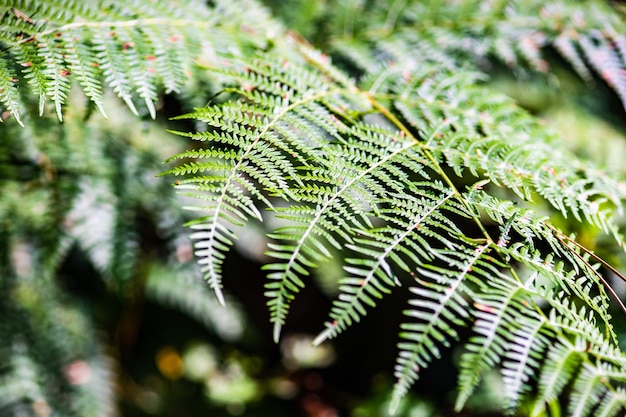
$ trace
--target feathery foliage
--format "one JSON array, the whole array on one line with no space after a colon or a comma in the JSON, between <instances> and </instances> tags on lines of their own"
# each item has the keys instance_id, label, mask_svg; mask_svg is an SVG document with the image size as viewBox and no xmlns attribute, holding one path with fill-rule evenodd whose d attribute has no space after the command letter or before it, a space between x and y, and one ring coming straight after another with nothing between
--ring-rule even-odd
<instances>
[{"instance_id":1,"label":"feathery foliage","mask_svg":"<svg viewBox=\"0 0 626 417\"><path fill-rule=\"evenodd\" d=\"M258 30L265 29L263 10L254 4L248 4L243 14L227 2L218 1L213 9L209 9L200 1L185 1L172 8L160 1L147 2L130 0L126 1L80 2L69 1L55 2L41 2L19 1L0 7L2 18L0 37L3 46L0 58L0 76L3 87L0 98L7 111L22 124L21 118L31 100L29 93L36 96L39 116L44 113L46 102L52 101L58 118L62 121L62 110L73 82L77 82L84 93L104 115L103 92L105 86L111 88L136 115L139 104L154 119L156 115L157 90L180 93L192 74L193 68L199 61L215 59L217 53L244 49L244 43L261 46L250 34L244 39L236 33L237 27L252 16L258 21Z\"/></svg>"},{"instance_id":2,"label":"feathery foliage","mask_svg":"<svg viewBox=\"0 0 626 417\"><path fill-rule=\"evenodd\" d=\"M405 315L412 320L403 325L396 375L398 379L393 409L419 375L419 370L441 355L440 349L454 343L462 327L470 327L475 336L469 339L462 359L457 408L461 408L486 370L501 364L510 410L516 410L522 395L530 390L531 376L550 364L540 360L554 340L579 338L599 347L613 346L610 354L582 355L580 366L592 366L600 377L573 390L573 398L583 389L608 390L623 377L621 371L607 371L601 364L624 360L611 327L604 284L586 255L544 219L493 194L497 187L507 187L522 201L543 198L558 211L617 234L610 214L621 206L623 185L560 149L552 147L557 139L509 100L484 88L471 73L456 76L428 65L408 76L392 66L358 84L342 74L327 58L296 41L295 47L302 59L281 60L269 54L248 62L232 61L232 82L240 99L202 108L185 116L207 123L210 129L196 133L176 132L207 144L173 157L190 161L171 169L170 173L188 176L178 182L178 188L202 200L207 216L193 222L195 244L210 283L219 291L221 279L220 266L237 227L252 219L263 219L262 208L289 222L268 235L273 239L267 254L276 260L265 267L269 272L266 293L277 340L293 299L305 284L306 276L330 255L327 246L351 250L329 321L315 343L336 336L359 319L385 295L403 282L398 274L408 275L413 296ZM608 391L588 398L586 413L598 405ZM455 174L471 185L462 190L452 179ZM607 332L595 331L599 339L589 338L598 320ZM577 302L555 302L564 291ZM556 317L577 317L564 325ZM563 386L548 389L564 395Z\"/></svg>"},{"instance_id":3,"label":"feathery foliage","mask_svg":"<svg viewBox=\"0 0 626 417\"><path fill-rule=\"evenodd\" d=\"M618 222L626 195L625 183L567 150L560 138L512 100L488 87L486 72L498 60L519 75L527 71L550 73L549 54L557 52L587 83L604 81L624 103L626 99L624 21L618 11L600 2L529 2L477 0L439 2L350 0L331 10L320 6L313 14L330 38L319 42L331 55L324 54L294 33L288 33L255 2L182 2L174 9L163 2L116 1L91 6L70 1L2 6L0 76L3 119L11 114L21 126L30 112L43 116L50 100L60 121L58 149L44 150L50 162L25 157L32 168L52 176L61 168L73 174L67 182L55 181L38 189L46 198L64 197L41 224L27 225L32 216L22 212L24 227L8 221L6 252L15 254L24 243L36 249L46 283L73 245L84 251L110 288L123 293L135 284L140 254L135 222L137 206L151 213L160 225L183 219L172 199L159 199L160 187L142 201L137 199L153 171L155 144L116 143L112 132L102 129L96 142L71 143L70 129L93 131L63 114L75 84L101 113L108 114L104 91L111 90L137 115L140 108L155 119L161 93L177 93L196 109L173 119L171 132L194 143L168 159L177 189L190 210L201 214L187 223L202 275L223 305L224 261L243 228L269 220L278 226L268 232L265 295L277 342L294 300L319 268L341 253L345 271L326 323L314 344L337 337L375 309L390 292L408 292L394 375L397 379L390 409L395 410L425 368L454 346L461 346L456 410L462 410L489 369L500 370L507 414L527 409L535 416L562 402L571 416L614 416L626 410L626 354L620 349L609 306L611 299L623 307L601 270L608 265L579 243L545 213L597 227L623 247ZM10 403L42 399L49 405L48 381L29 352L45 335L75 331L52 328L12 337L11 356L23 364L5 366L4 376L19 368L30 385ZM148 279L148 294L202 319L215 310L172 266L168 282L160 272ZM78 356L92 358L96 375L109 372L95 339L85 331L75 345L57 347L51 360L64 364ZM17 172L0 203L8 218L23 201ZM68 407L110 397L110 387L87 388L80 400L68 400ZM20 291L16 260L3 259L8 291ZM42 234L53 241L21 240L19 229L58 228L64 229ZM33 319L41 305L18 297L12 308ZM46 145L39 139L19 146L24 155ZM214 86L197 95L190 86L205 82ZM175 246L178 231L166 239ZM207 322L220 332L220 321Z\"/></svg>"}]
</instances>

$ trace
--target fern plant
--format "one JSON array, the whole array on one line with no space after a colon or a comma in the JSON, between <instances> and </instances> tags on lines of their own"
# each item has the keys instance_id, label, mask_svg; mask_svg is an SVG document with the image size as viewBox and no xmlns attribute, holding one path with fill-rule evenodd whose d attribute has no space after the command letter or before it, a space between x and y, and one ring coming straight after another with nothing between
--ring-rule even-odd
<instances>
[{"instance_id":1,"label":"fern plant","mask_svg":"<svg viewBox=\"0 0 626 417\"><path fill-rule=\"evenodd\" d=\"M264 267L269 271L266 295L277 340L292 301L312 269L331 255L327 247L350 250L330 319L316 343L336 336L360 318L386 294L402 284L401 274L407 275L412 294L402 327L394 407L423 369L468 325L476 335L468 340L461 364L458 406L460 410L486 370L501 363L510 410L516 409L522 395L531 389L532 374L558 366L541 360L555 341L564 338L573 347L578 339L591 351L588 361L617 365L622 362L607 308L606 286L589 256L543 218L488 191L493 185L510 189L523 201L543 197L558 210L618 234L609 214L621 205L621 186L585 163L572 163L573 156L547 148L553 139L525 113L503 97L480 88L471 75L462 77L428 67L408 78L389 68L362 87L342 74L323 57L301 44L302 64L265 55L253 61L234 63L233 82L246 87L236 92L242 99L202 108L186 116L209 124L209 131L184 134L209 146L181 153L174 158L190 160L169 172L186 176L177 187L201 199L206 216L191 223L196 249L208 282L219 294L222 257L234 238L232 230L251 218L263 219L262 207L287 222L272 233L268 254L277 261ZM582 399L587 405L584 415L612 393L621 376L614 380L597 364L589 371L599 375L583 388L592 397ZM539 376L538 408L560 396L569 379L548 374ZM451 175L475 178L462 190ZM577 301L558 302L566 293ZM597 324L606 330L588 333ZM576 325L559 317L575 317ZM608 357L598 352L611 347ZM476 110L467 111L469 101Z\"/></svg>"},{"instance_id":2,"label":"fern plant","mask_svg":"<svg viewBox=\"0 0 626 417\"><path fill-rule=\"evenodd\" d=\"M457 4L408 1L346 1L336 9L320 7L313 16L332 37L317 41L328 55L276 22L256 2L214 2L209 7L187 1L174 11L165 3L128 1L105 2L93 7L70 2L17 3L3 8L0 101L21 126L31 111L43 115L50 100L60 121L73 83L100 112L107 114L103 92L109 88L137 115L138 100L153 119L157 114L158 91L176 92L195 109L170 121L190 128L173 127L170 132L197 143L171 157L164 177L177 176L175 186L191 211L202 213L187 224L202 274L220 303L225 304L223 264L241 231L259 221L278 225L268 233L265 295L277 342L294 300L319 268L340 255L345 275L337 283L338 295L315 344L340 336L367 314L376 314L379 301L392 292L407 291L408 299L400 329L391 412L395 411L422 371L453 346L461 345L456 409L461 411L488 370L499 368L503 384L505 412L555 416L562 405L569 416L615 416L626 410L626 359L613 323L611 302L626 310L604 272L619 273L550 218L557 215L596 227L612 237L615 247L623 246L617 219L626 195L625 182L565 149L559 137L512 100L492 89L486 80L489 66L498 60L519 74L551 71L542 49L553 48L587 83L604 82L624 101L624 23L619 11L598 2L531 2L468 0ZM132 274L115 265L132 265L133 249L116 244L98 252L116 240L71 228L40 246L50 252L40 260L50 275L65 255L65 234L88 252L116 289L123 291ZM120 207L133 200L125 185L141 175L141 166L112 153L105 173L71 183L72 201L57 214L80 223L84 205L106 207L107 193L118 194ZM162 275L147 284L157 297L182 305L189 299L183 281L168 281ZM4 255L6 287L16 288L17 267ZM112 237L125 232L123 217L118 217ZM18 353L35 340L13 342L12 347ZM206 81L213 86L201 95L192 90ZM190 310L192 315L214 310L207 305ZM33 316L26 299L17 304ZM97 180L106 178L99 198ZM166 210L154 201L151 210ZM125 188L111 188L117 179Z\"/></svg>"}]
</instances>

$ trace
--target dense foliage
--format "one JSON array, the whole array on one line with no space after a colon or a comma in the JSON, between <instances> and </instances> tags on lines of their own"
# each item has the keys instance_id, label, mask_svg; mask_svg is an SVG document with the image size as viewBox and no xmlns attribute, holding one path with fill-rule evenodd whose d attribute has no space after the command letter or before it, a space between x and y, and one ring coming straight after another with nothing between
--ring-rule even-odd
<instances>
[{"instance_id":1,"label":"dense foliage","mask_svg":"<svg viewBox=\"0 0 626 417\"><path fill-rule=\"evenodd\" d=\"M0 4L0 99L3 136L0 145L0 283L5 295L0 302L0 410L8 415L109 416L118 412L168 415L185 403L185 413L213 411L239 415L256 402L259 413L317 415L376 415L382 409L359 398L360 375L349 375L344 385L353 399L331 398L321 371L335 359L330 339L337 339L337 364L350 363L349 350L372 344L376 356L354 355L354 365L395 376L394 385L382 376L383 407L400 415L435 414L434 407L491 412L484 387L498 386L498 413L526 415L616 416L626 410L626 357L619 338L624 325L618 268L624 256L620 219L626 192L623 174L602 152L623 156L622 137L591 112L595 109L623 130L623 103L626 99L626 24L621 6L600 2L503 0L288 2L119 0L94 2L50 1ZM413 388L439 362L456 365L456 402L423 401ZM605 130L575 132L547 111L569 109L576 96L587 97L585 123ZM569 98L532 106L527 95L509 91L517 83ZM357 345L340 344L362 321L370 323L373 331L358 335ZM395 369L379 370L395 350ZM266 344L266 332L280 345L280 352ZM273 332L255 319L266 313ZM315 321L329 310L328 322Z\"/></svg>"}]
</instances>

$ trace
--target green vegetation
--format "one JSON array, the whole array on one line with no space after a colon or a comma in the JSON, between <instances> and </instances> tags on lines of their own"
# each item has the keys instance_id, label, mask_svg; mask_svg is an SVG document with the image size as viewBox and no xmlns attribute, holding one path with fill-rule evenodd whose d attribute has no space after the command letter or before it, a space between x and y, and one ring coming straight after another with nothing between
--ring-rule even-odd
<instances>
[{"instance_id":1,"label":"green vegetation","mask_svg":"<svg viewBox=\"0 0 626 417\"><path fill-rule=\"evenodd\" d=\"M15 416L205 415L312 416L444 415L615 416L626 410L626 355L624 345L623 229L626 77L626 23L623 6L598 1L380 0L317 1L195 0L115 0L92 2L52 0L0 3L0 286L0 414Z\"/></svg>"}]
</instances>

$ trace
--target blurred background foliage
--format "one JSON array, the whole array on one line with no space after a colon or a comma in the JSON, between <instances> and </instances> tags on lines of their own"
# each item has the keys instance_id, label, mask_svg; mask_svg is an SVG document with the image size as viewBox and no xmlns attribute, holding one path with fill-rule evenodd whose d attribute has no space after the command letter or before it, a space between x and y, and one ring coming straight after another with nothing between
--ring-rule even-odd
<instances>
[{"instance_id":1,"label":"blurred background foliage","mask_svg":"<svg viewBox=\"0 0 626 417\"><path fill-rule=\"evenodd\" d=\"M314 287L308 287L295 302L280 345L274 345L263 294L264 228L247 229L225 264L227 304L222 308L200 277L183 223L189 218L168 180L157 175L165 169L161 161L191 145L165 131L177 123L166 120L202 103L175 95L161 96L157 123L139 120L112 96L106 97L105 107L110 119L102 118L77 91L69 100L62 127L50 113L21 127L11 122L0 127L0 252L2 269L11 264L15 274L0 273L14 278L2 281L5 296L0 299L0 415L54 417L48 398L67 398L54 409L69 415L118 415L132 417L157 416L234 416L371 417L387 415L397 335L395 331L401 312L394 308L402 295L394 295L380 303L377 314L369 316L337 340L314 348L311 344L330 306L341 264L326 264ZM621 100L599 80L582 81L556 54L548 51L547 59L554 68L550 76L521 68L514 73L494 62L484 63L491 87L506 93L560 134L577 154L594 160L613 173L626 174L626 125ZM334 39L351 30L351 9L329 0L265 0L274 15L323 50L333 50ZM432 364L399 409L398 417L450 416L456 382L454 357ZM500 416L498 376L488 377L461 416ZM582 242L619 267L626 265L623 253L618 253L594 230L562 218L561 226L577 235ZM617 333L626 336L626 320L616 312ZM210 81L198 80L190 89L211 91ZM3 398L23 398L21 404L6 403ZM626 295L626 288L613 281L621 296ZM364 339L384 342L363 344Z\"/></svg>"}]
</instances>

